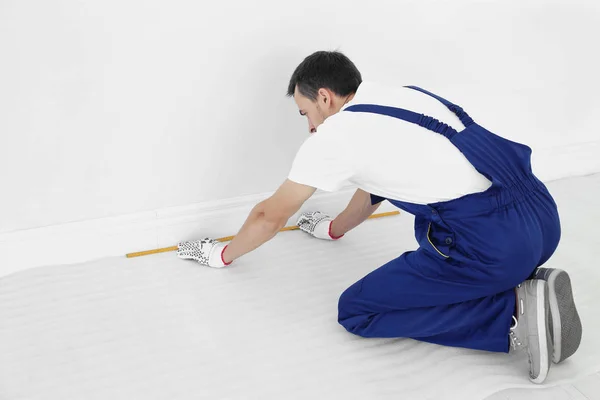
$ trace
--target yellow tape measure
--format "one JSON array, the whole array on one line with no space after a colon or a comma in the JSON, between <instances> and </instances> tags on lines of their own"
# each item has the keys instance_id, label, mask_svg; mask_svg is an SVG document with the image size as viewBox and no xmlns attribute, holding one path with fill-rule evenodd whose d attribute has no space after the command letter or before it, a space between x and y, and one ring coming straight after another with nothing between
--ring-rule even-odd
<instances>
[{"instance_id":1,"label":"yellow tape measure","mask_svg":"<svg viewBox=\"0 0 600 400\"><path fill-rule=\"evenodd\" d=\"M175 251L178 249L178 246L172 246L168 247L151 250L137 252L126 254L127 259L128 258L138 257L142 256L166 252ZM401 212L398 211L394 211L390 212L386 212L372 215L367 218L369 219L379 218L388 216L397 215ZM295 225L282 228L279 232L294 230L300 229ZM221 238L215 240L222 242L231 241L235 236L229 236Z\"/></svg>"}]
</instances>

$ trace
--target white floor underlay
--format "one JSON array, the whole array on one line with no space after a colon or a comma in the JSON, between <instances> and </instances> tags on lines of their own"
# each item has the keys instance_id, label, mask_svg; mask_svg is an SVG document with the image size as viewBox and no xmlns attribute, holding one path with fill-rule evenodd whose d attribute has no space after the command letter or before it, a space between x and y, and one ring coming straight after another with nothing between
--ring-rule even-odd
<instances>
[{"instance_id":1,"label":"white floor underlay","mask_svg":"<svg viewBox=\"0 0 600 400\"><path fill-rule=\"evenodd\" d=\"M177 258L174 252L131 259L111 258L85 264L34 268L0 279L0 399L88 400L95 399L405 399L481 399L508 388L538 389L527 379L528 366L524 357L437 346L406 339L364 339L346 332L337 322L337 299L344 289L370 271L415 246L411 215L402 215L367 221L337 242L321 241L298 231L280 233L272 241L236 261L231 267L219 271ZM600 192L600 175L551 182L549 186L559 204L563 225L562 244L547 266L567 269L572 277L576 301L585 328L580 350L563 364L553 366L544 387L566 384L600 371L600 273L596 254L600 246L600 237L595 228L600 218L600 208L596 206Z\"/></svg>"}]
</instances>

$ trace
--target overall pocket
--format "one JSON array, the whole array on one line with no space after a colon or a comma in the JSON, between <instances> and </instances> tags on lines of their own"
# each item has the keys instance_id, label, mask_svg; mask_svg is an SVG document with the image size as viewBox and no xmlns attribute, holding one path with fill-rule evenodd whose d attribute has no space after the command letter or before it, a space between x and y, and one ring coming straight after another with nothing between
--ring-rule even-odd
<instances>
[{"instance_id":1,"label":"overall pocket","mask_svg":"<svg viewBox=\"0 0 600 400\"><path fill-rule=\"evenodd\" d=\"M425 235L426 243L422 243L421 245L438 257L444 259L449 259L451 256L451 251L455 244L455 233L447 226L441 222L430 221L427 225L427 229Z\"/></svg>"}]
</instances>

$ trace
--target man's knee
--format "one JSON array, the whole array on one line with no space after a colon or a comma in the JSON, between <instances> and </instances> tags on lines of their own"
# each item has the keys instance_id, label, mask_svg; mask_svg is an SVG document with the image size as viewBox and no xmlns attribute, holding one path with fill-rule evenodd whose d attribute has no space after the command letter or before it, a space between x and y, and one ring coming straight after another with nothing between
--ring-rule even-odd
<instances>
[{"instance_id":1,"label":"man's knee","mask_svg":"<svg viewBox=\"0 0 600 400\"><path fill-rule=\"evenodd\" d=\"M356 283L346 289L340 296L338 302L338 321L357 315L358 307L357 307L359 299L358 295L359 295L356 285Z\"/></svg>"},{"instance_id":2,"label":"man's knee","mask_svg":"<svg viewBox=\"0 0 600 400\"><path fill-rule=\"evenodd\" d=\"M342 293L338 302L338 323L342 325L348 332L364 337L364 328L366 328L374 315L359 307L360 301L353 285Z\"/></svg>"}]
</instances>

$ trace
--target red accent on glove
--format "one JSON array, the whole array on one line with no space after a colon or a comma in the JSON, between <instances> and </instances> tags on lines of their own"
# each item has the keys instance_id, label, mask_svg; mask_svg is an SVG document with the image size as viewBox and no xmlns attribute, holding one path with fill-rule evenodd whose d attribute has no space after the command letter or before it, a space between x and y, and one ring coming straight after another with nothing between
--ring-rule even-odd
<instances>
[{"instance_id":1,"label":"red accent on glove","mask_svg":"<svg viewBox=\"0 0 600 400\"><path fill-rule=\"evenodd\" d=\"M233 261L234 260L230 261L232 262L226 263L224 259L224 254L225 250L228 246L227 244L223 249L221 253L221 258L222 262L226 265L230 265Z\"/></svg>"},{"instance_id":2,"label":"red accent on glove","mask_svg":"<svg viewBox=\"0 0 600 400\"><path fill-rule=\"evenodd\" d=\"M341 235L337 237L335 237L331 234L332 222L334 221L330 221L328 232L329 236L334 240L338 240L340 238L344 236L344 234Z\"/></svg>"}]
</instances>

